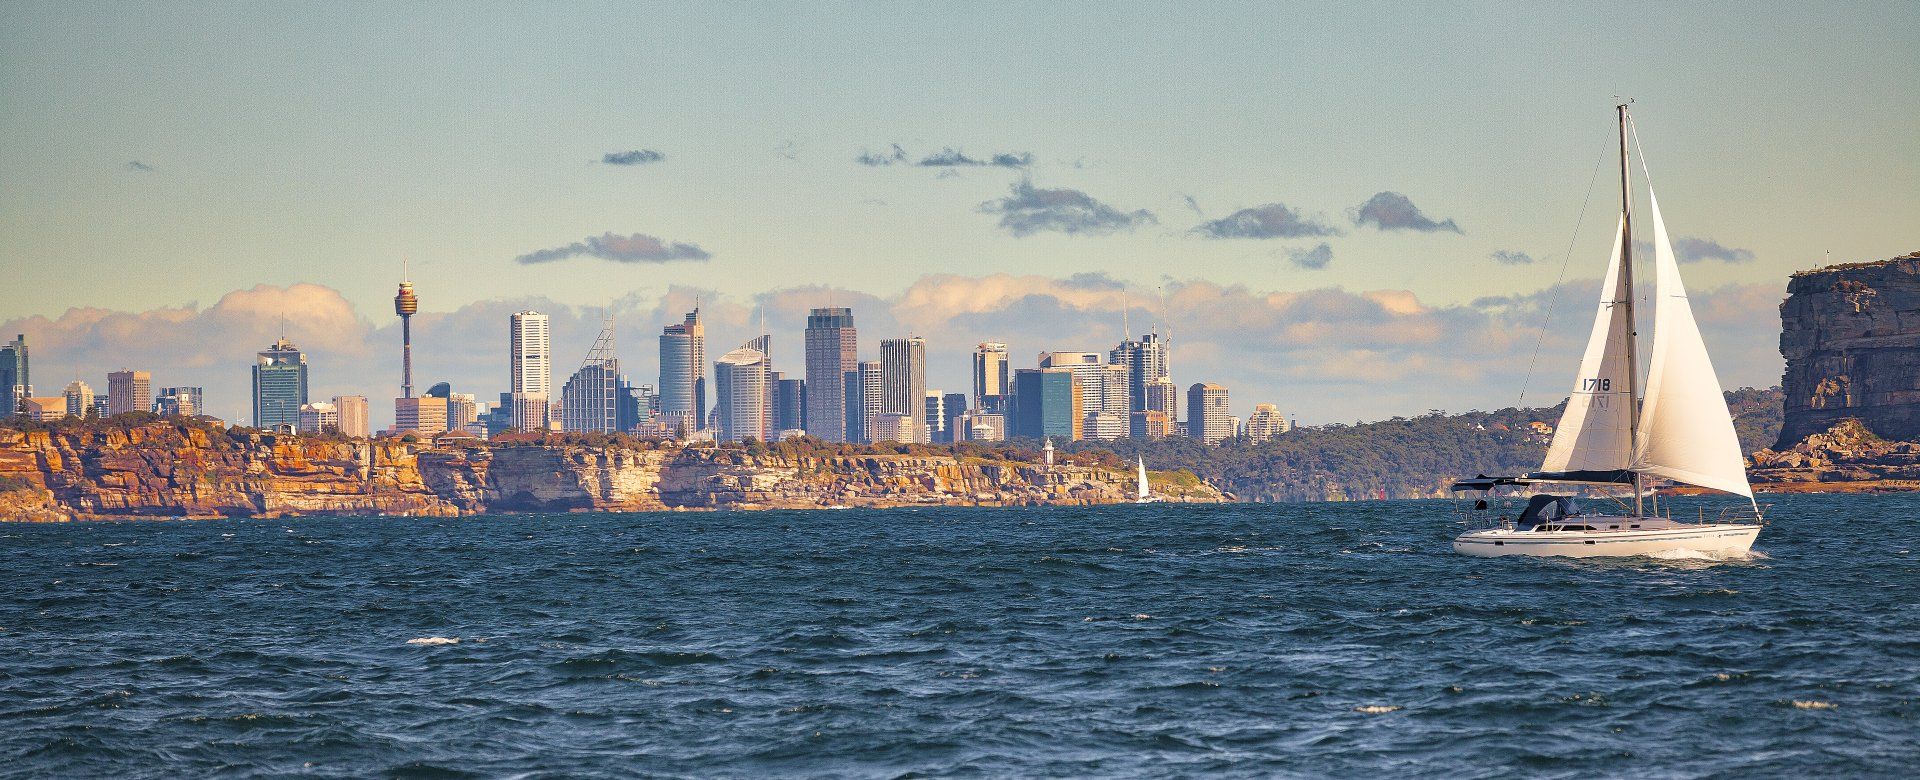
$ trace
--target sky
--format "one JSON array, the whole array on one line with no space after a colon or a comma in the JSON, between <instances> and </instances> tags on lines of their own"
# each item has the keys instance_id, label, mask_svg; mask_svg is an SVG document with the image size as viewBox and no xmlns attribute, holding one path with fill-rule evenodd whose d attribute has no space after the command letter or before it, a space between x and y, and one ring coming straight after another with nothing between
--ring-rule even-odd
<instances>
[{"instance_id":1,"label":"sky","mask_svg":"<svg viewBox=\"0 0 1920 780\"><path fill-rule=\"evenodd\" d=\"M0 334L27 333L40 394L126 366L153 370L156 385L204 385L212 413L244 420L250 357L283 331L309 353L315 394L397 395L399 336L390 298L404 273L417 284L416 379L491 398L506 388L506 314L529 307L554 314L557 385L613 315L627 374L654 382L658 329L699 301L715 355L755 334L764 311L778 370L802 373L800 329L809 306L853 305L865 357L878 357L878 339L916 333L930 340L929 387L964 392L973 343L1006 340L1021 367L1043 350L1108 350L1128 328L1172 333L1175 381L1226 384L1238 415L1265 401L1307 424L1559 401L1578 357L1619 202L1613 104L1631 95L1638 134L1723 385L1764 387L1780 381L1777 308L1789 273L1828 262L1874 260L1920 250L1920 4L1213 4L973 3L934 11L902 4L87 4L2 2L0 18Z\"/></svg>"}]
</instances>

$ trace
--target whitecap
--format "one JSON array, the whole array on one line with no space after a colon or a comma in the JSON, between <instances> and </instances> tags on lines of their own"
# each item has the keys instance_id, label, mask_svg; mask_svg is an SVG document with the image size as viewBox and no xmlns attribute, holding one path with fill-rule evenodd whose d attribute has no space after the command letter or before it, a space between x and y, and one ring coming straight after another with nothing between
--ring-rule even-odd
<instances>
[{"instance_id":1,"label":"whitecap","mask_svg":"<svg viewBox=\"0 0 1920 780\"><path fill-rule=\"evenodd\" d=\"M432 636L407 640L406 644L411 645L423 645L428 646L449 645L458 644L461 640L457 637L448 637Z\"/></svg>"},{"instance_id":2,"label":"whitecap","mask_svg":"<svg viewBox=\"0 0 1920 780\"><path fill-rule=\"evenodd\" d=\"M1136 620L1148 620L1152 619L1152 616L1147 614L1136 614L1131 617Z\"/></svg>"},{"instance_id":3,"label":"whitecap","mask_svg":"<svg viewBox=\"0 0 1920 780\"><path fill-rule=\"evenodd\" d=\"M1364 714L1382 714L1389 713L1403 709L1403 707L1396 705L1364 705L1355 707L1353 711Z\"/></svg>"},{"instance_id":4,"label":"whitecap","mask_svg":"<svg viewBox=\"0 0 1920 780\"><path fill-rule=\"evenodd\" d=\"M1835 709L1838 705L1830 702L1815 700L1792 700L1791 705L1797 709L1810 710L1820 710Z\"/></svg>"}]
</instances>

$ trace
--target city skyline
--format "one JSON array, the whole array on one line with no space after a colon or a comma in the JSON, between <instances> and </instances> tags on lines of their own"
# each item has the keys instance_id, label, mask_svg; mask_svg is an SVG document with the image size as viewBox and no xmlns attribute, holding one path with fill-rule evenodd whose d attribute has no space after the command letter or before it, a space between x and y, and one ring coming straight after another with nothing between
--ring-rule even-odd
<instances>
[{"instance_id":1,"label":"city skyline","mask_svg":"<svg viewBox=\"0 0 1920 780\"><path fill-rule=\"evenodd\" d=\"M1590 296L1605 227L1591 211L1577 220L1616 93L1635 97L1673 215L1698 313L1726 386L1773 386L1782 366L1769 334L1787 273L1833 261L1876 260L1910 251L1899 215L1920 211L1920 100L1903 80L1920 68L1907 41L1920 27L1911 3L1840 14L1824 8L1643 8L1646 19L1624 29L1612 13L1524 5L1431 10L1409 25L1391 8L1293 8L1285 35L1243 22L1253 7L1087 9L976 5L922 17L903 10L663 11L657 22L676 34L645 48L619 39L618 9L477 6L470 13L8 6L0 46L0 121L18 142L0 149L0 252L16 283L0 291L0 333L28 333L41 392L134 364L156 371L156 381L207 387L209 413L244 417L245 387L223 372L285 333L310 354L318 397L388 397L403 384L393 354L402 324L388 310L396 279L412 279L425 307L413 317L416 382L496 393L498 313L534 309L554 315L553 348L570 359L614 316L633 342L703 300L716 344L755 336L763 310L780 355L805 355L802 321L811 307L853 307L863 355L883 337L929 337L927 387L966 392L970 348L982 340L1006 341L1014 354L1106 349L1155 325L1172 338L1175 375L1233 388L1234 414L1276 402L1309 423L1555 402L1577 337L1557 313ZM1000 55L1020 50L1039 60L1051 78L1036 79ZM627 355L624 368L635 378L651 376L652 355ZM921 18L955 32L918 41ZM1803 34L1820 28L1847 47L1818 46ZM563 52L596 46L603 57L588 65ZM376 402L374 428L390 423L391 405Z\"/></svg>"}]
</instances>

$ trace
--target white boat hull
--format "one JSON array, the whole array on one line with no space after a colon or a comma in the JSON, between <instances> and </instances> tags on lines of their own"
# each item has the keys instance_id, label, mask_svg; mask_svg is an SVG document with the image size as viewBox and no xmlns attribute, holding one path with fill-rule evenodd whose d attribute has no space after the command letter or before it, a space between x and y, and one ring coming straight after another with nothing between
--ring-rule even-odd
<instances>
[{"instance_id":1,"label":"white boat hull","mask_svg":"<svg viewBox=\"0 0 1920 780\"><path fill-rule=\"evenodd\" d=\"M1528 531L1509 529L1491 529L1468 532L1456 538L1452 546L1457 553L1480 557L1512 556L1611 557L1643 556L1677 552L1702 554L1715 557L1739 556L1748 553L1762 526L1749 524L1710 524L1692 525L1676 524L1658 528L1624 530Z\"/></svg>"}]
</instances>

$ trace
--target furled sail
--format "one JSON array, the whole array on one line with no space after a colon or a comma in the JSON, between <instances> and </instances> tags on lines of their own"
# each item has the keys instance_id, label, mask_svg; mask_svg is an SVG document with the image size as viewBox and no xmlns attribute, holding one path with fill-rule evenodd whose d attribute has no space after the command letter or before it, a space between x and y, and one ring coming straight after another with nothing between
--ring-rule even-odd
<instances>
[{"instance_id":1,"label":"furled sail","mask_svg":"<svg viewBox=\"0 0 1920 780\"><path fill-rule=\"evenodd\" d=\"M1728 408L1692 311L1656 199L1649 191L1653 219L1656 280L1655 334L1633 470L1687 484L1752 497L1742 454Z\"/></svg>"},{"instance_id":2,"label":"furled sail","mask_svg":"<svg viewBox=\"0 0 1920 780\"><path fill-rule=\"evenodd\" d=\"M1595 322L1569 399L1541 469L1547 472L1589 471L1615 471L1629 468L1633 463L1631 424L1633 390L1629 374L1629 344L1634 326L1628 319L1628 290L1620 272L1622 230L1616 227L1614 247L1601 288Z\"/></svg>"}]
</instances>

